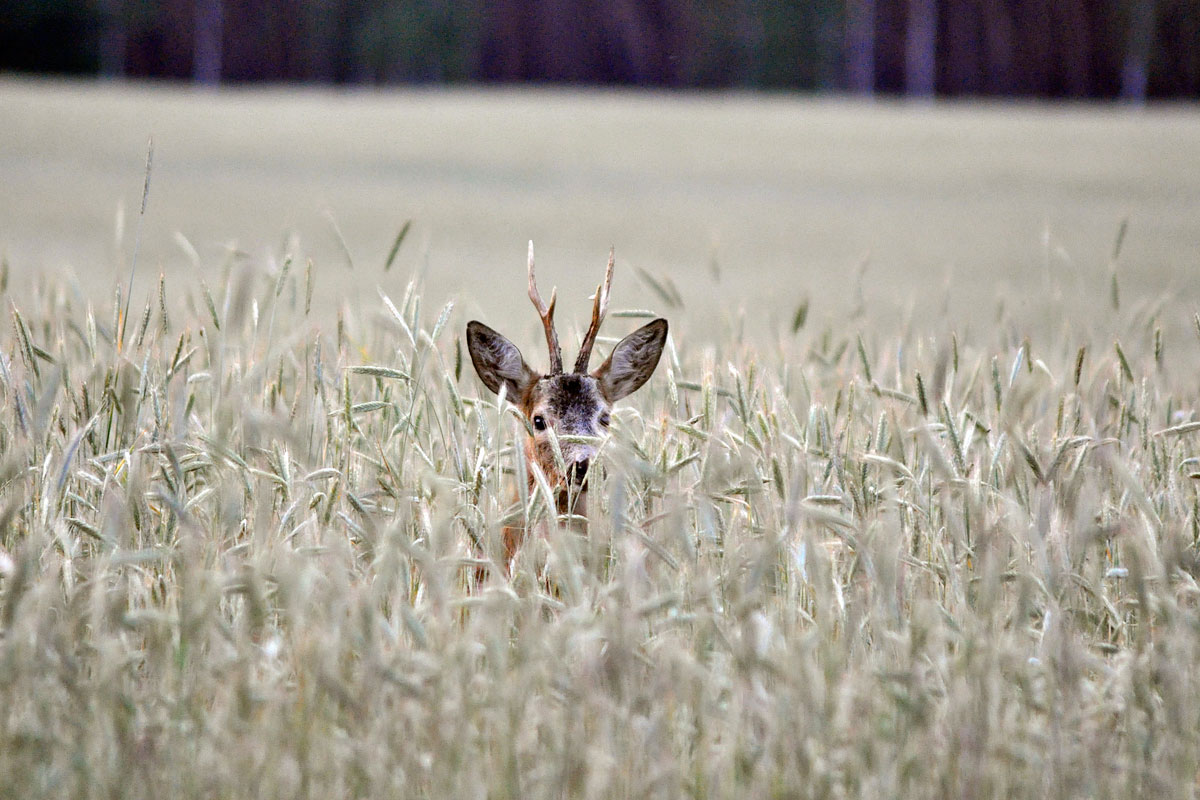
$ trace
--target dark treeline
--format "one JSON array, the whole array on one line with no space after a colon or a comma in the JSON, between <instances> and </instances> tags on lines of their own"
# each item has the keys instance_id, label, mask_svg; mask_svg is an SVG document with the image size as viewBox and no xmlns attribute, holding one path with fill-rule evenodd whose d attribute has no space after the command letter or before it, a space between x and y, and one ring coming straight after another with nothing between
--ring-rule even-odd
<instances>
[{"instance_id":1,"label":"dark treeline","mask_svg":"<svg viewBox=\"0 0 1200 800\"><path fill-rule=\"evenodd\" d=\"M730 87L901 94L1128 98L1200 96L1200 0L703 0L193 0L0 0L0 70L182 79L200 82L302 81L344 84L531 82L669 87Z\"/></svg>"}]
</instances>

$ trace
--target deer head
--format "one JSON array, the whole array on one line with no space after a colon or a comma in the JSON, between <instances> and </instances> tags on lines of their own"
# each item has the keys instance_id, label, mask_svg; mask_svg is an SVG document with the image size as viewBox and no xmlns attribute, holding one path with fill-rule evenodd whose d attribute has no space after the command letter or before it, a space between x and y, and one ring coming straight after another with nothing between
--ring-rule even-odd
<instances>
[{"instance_id":1,"label":"deer head","mask_svg":"<svg viewBox=\"0 0 1200 800\"><path fill-rule=\"evenodd\" d=\"M596 292L591 323L585 335L573 372L564 373L561 351L553 322L557 291L552 291L548 307L542 300L535 283L533 247L530 242L528 266L529 296L543 323L550 356L550 371L544 375L532 370L514 344L493 329L475 320L467 324L467 345L477 374L489 389L498 394L504 386L506 395L529 420L532 435L526 443L527 463L537 463L556 489L571 487L582 490L588 470L598 451L596 441L607 434L613 403L637 390L649 379L659 361L669 327L665 319L656 319L622 339L602 365L592 372L587 371L593 345L607 311L614 261L611 250L605 276ZM566 471L559 470L553 442L557 441Z\"/></svg>"}]
</instances>

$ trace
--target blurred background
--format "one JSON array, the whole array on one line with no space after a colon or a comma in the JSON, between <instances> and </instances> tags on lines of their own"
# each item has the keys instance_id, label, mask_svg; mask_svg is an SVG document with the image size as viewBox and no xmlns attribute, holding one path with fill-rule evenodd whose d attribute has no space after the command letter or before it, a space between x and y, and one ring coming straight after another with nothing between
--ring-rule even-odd
<instances>
[{"instance_id":1,"label":"blurred background","mask_svg":"<svg viewBox=\"0 0 1200 800\"><path fill-rule=\"evenodd\" d=\"M1 0L0 5L0 69L118 77L182 79L205 84L260 81L341 84L440 84L529 82L563 84L774 89L930 96L986 95L1055 98L1144 98L1195 97L1200 90L1200 0L608 0L183 0Z\"/></svg>"},{"instance_id":2,"label":"blurred background","mask_svg":"<svg viewBox=\"0 0 1200 800\"><path fill-rule=\"evenodd\" d=\"M135 249L141 254L137 292L153 290L160 269L180 286L197 273L214 283L232 263L279 264L288 255L316 264L319 302L377 301L376 286L395 294L417 273L436 303L455 296L467 314L529 321L522 285L526 242L535 239L546 279L583 312L610 245L618 252L618 301L708 320L714 309L746 314L753 324L784 325L810 304L815 318L865 314L886 324L907 320L927 325L1005 318L1050 329L1068 319L1097 319L1119 261L1126 302L1168 296L1200 304L1200 285L1192 279L1200 251L1200 0L490 0L0 0L0 251L17 279L73 273L82 287L102 296L127 275ZM155 152L145 224L138 224L149 138Z\"/></svg>"}]
</instances>

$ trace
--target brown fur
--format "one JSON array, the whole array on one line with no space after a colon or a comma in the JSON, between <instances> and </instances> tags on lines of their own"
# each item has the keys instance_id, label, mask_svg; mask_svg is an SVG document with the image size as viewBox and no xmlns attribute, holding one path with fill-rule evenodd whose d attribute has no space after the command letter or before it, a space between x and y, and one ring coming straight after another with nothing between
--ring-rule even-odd
<instances>
[{"instance_id":1,"label":"brown fur","mask_svg":"<svg viewBox=\"0 0 1200 800\"><path fill-rule=\"evenodd\" d=\"M502 335L480 322L472 321L467 324L467 345L475 370L487 388L496 393L503 392L523 413L533 431L525 443L529 487L534 485L533 464L541 469L556 494L557 513L586 516L587 472L598 453L599 443L606 435L612 404L639 388L650 378L659 360L669 328L666 319L656 319L621 340L601 366L589 374L583 371L607 306L607 293L612 270L611 254L605 283L598 289L592 323L573 372L564 374L552 318L555 301L553 293L549 306L543 303L534 286L531 248L530 269L530 295L545 327L551 356L551 374L541 375L530 368L515 345ZM506 564L510 564L528 533L523 528L505 527L503 537ZM559 469L551 433L557 436L565 472ZM562 437L587 437L596 441L564 441ZM573 509L566 508L569 496L576 497Z\"/></svg>"}]
</instances>

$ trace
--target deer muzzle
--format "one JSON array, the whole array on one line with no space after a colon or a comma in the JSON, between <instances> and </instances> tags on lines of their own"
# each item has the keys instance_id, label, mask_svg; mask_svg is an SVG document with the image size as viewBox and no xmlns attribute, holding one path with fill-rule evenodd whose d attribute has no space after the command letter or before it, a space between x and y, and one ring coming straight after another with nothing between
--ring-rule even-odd
<instances>
[{"instance_id":1,"label":"deer muzzle","mask_svg":"<svg viewBox=\"0 0 1200 800\"><path fill-rule=\"evenodd\" d=\"M590 463L590 458L584 457L576 460L568 466L567 470L568 474L568 479L571 484L577 486L582 484L586 478Z\"/></svg>"}]
</instances>

